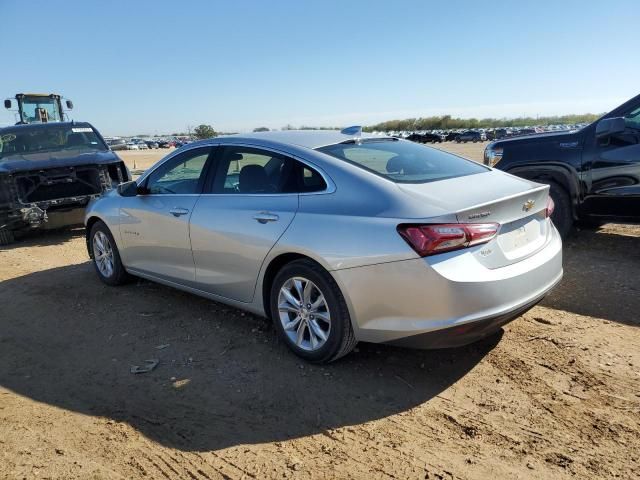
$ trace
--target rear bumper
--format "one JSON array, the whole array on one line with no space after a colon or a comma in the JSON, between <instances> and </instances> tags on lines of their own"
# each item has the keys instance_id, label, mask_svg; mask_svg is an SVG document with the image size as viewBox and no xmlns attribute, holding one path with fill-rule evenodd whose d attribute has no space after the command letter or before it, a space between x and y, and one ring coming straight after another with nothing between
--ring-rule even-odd
<instances>
[{"instance_id":1,"label":"rear bumper","mask_svg":"<svg viewBox=\"0 0 640 480\"><path fill-rule=\"evenodd\" d=\"M496 332L503 326L514 320L537 304L544 296L508 312L503 313L497 316L460 325L411 336L392 341L386 343L393 345L411 348L434 349L460 347L475 342Z\"/></svg>"},{"instance_id":2,"label":"rear bumper","mask_svg":"<svg viewBox=\"0 0 640 480\"><path fill-rule=\"evenodd\" d=\"M480 264L473 254L475 249L429 257L334 271L332 273L344 294L351 313L354 331L358 340L380 343L437 348L461 345L474 341L493 332L539 302L562 279L562 243L554 227L549 242L537 253L519 262L502 268L488 269Z\"/></svg>"}]
</instances>

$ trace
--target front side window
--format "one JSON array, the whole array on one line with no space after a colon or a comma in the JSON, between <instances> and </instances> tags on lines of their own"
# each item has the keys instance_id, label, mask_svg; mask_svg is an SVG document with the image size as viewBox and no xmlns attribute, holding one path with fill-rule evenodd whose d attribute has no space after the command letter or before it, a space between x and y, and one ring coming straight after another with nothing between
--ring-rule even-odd
<instances>
[{"instance_id":1,"label":"front side window","mask_svg":"<svg viewBox=\"0 0 640 480\"><path fill-rule=\"evenodd\" d=\"M213 189L213 193L240 194L273 194L315 192L325 190L327 185L319 173L298 161L286 156L262 149L246 147L231 147L225 147L218 165L218 173L215 180Z\"/></svg>"},{"instance_id":2,"label":"front side window","mask_svg":"<svg viewBox=\"0 0 640 480\"><path fill-rule=\"evenodd\" d=\"M422 183L486 172L487 168L477 163L437 149L428 147L411 142L394 139L364 139L359 142L352 141L318 148L321 152L349 162L360 167L397 183Z\"/></svg>"},{"instance_id":3,"label":"front side window","mask_svg":"<svg viewBox=\"0 0 640 480\"><path fill-rule=\"evenodd\" d=\"M199 148L180 154L159 167L155 171L150 174L146 183L147 194L197 194L201 192L205 173L205 167L210 154L211 148Z\"/></svg>"}]
</instances>

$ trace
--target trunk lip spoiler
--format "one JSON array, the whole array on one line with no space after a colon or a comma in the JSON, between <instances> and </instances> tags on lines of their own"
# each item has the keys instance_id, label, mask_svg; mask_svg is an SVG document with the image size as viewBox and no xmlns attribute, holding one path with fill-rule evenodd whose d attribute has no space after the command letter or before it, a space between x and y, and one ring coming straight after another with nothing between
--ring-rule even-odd
<instances>
[{"instance_id":1,"label":"trunk lip spoiler","mask_svg":"<svg viewBox=\"0 0 640 480\"><path fill-rule=\"evenodd\" d=\"M549 185L540 185L539 187L535 187L525 191L509 195L479 204L474 205L457 211L456 214L462 212L472 210L497 203L514 199L529 194L536 194L544 190L548 190L550 189Z\"/></svg>"}]
</instances>

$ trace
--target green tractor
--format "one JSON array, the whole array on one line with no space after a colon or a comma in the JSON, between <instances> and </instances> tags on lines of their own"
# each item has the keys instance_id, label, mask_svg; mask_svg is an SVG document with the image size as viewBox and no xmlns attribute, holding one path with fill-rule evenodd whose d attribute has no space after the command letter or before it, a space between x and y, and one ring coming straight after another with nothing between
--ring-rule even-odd
<instances>
[{"instance_id":1,"label":"green tractor","mask_svg":"<svg viewBox=\"0 0 640 480\"><path fill-rule=\"evenodd\" d=\"M63 97L56 94L47 94L19 93L14 96L17 106L17 115L18 119L17 124L57 122L65 121L65 112L63 109ZM13 105L13 99L5 99L4 104L5 108L11 109ZM69 111L73 108L73 102L67 99L64 103Z\"/></svg>"}]
</instances>

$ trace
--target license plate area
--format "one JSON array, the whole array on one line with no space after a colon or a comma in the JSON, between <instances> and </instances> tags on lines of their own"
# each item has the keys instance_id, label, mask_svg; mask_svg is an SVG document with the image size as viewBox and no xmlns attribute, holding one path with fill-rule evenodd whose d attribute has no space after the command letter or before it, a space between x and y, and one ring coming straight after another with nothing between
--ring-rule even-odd
<instances>
[{"instance_id":1,"label":"license plate area","mask_svg":"<svg viewBox=\"0 0 640 480\"><path fill-rule=\"evenodd\" d=\"M544 244L545 232L545 223L546 219L541 215L534 215L502 225L497 241L505 257L511 260L525 256L540 248Z\"/></svg>"}]
</instances>

